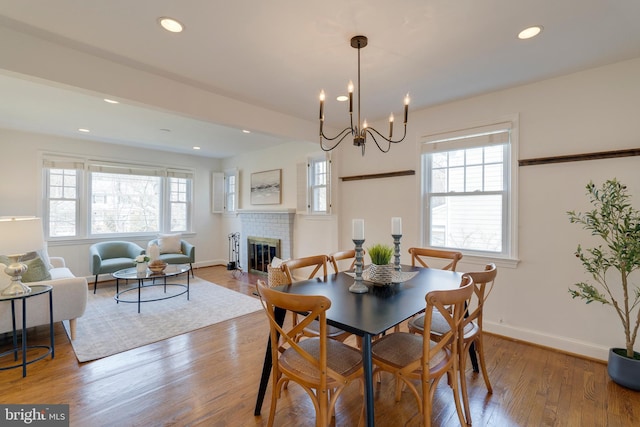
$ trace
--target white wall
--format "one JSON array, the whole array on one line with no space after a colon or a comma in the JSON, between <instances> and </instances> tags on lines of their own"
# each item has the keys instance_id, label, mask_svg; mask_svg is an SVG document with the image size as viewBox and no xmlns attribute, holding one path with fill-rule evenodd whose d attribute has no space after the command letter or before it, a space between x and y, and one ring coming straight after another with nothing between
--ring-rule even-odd
<instances>
[{"instance_id":1,"label":"white wall","mask_svg":"<svg viewBox=\"0 0 640 427\"><path fill-rule=\"evenodd\" d=\"M296 209L297 201L297 164L305 162L310 155L319 151L318 145L307 142L294 142L257 152L231 158L223 161L223 169L238 168L240 177L239 209L250 211ZM324 253L330 253L337 250L337 220L335 215L322 217L296 214L294 222L293 258ZM278 205L250 205L250 181L252 173L273 169L282 169L282 203ZM241 221L236 215L224 215L223 224L224 233L241 232ZM247 236L241 236L241 253L246 250L245 244Z\"/></svg>"},{"instance_id":2,"label":"white wall","mask_svg":"<svg viewBox=\"0 0 640 427\"><path fill-rule=\"evenodd\" d=\"M196 246L196 265L206 265L214 263L226 263L226 235L221 232L221 214L212 214L210 202L210 181L211 171L220 170L219 160L128 147L10 130L0 128L0 216L42 215L42 182L38 159L41 151L62 153L128 162L138 162L195 169L194 190L193 234L189 234L184 237ZM89 276L88 247L99 239L79 239L74 241L56 242L49 242L49 251L52 256L63 256L69 266L76 275ZM152 237L143 236L132 240L144 247Z\"/></svg>"},{"instance_id":3,"label":"white wall","mask_svg":"<svg viewBox=\"0 0 640 427\"><path fill-rule=\"evenodd\" d=\"M402 260L407 263L406 248L421 243L419 193L420 189L419 136L456 129L519 114L519 159L584 153L640 147L640 58L620 63L410 113L407 141L392 147L389 154L381 154L371 145L363 158L353 146L340 147L339 175L343 176L411 169L416 169L416 176L340 183L339 234L342 247L350 244L351 218L365 218L367 245L382 241L390 242L390 218L397 215L403 218ZM487 304L485 319L487 330L513 337L605 360L609 346L625 346L621 323L610 308L571 299L566 289L573 283L588 279L574 255L578 243L588 244L590 240L586 232L568 222L566 211L589 209L584 187L591 179L598 183L615 176L628 185L636 205L640 209L640 157L518 167L518 230L520 262L516 268L500 268L495 288ZM469 271L483 266L463 260L458 271Z\"/></svg>"}]
</instances>

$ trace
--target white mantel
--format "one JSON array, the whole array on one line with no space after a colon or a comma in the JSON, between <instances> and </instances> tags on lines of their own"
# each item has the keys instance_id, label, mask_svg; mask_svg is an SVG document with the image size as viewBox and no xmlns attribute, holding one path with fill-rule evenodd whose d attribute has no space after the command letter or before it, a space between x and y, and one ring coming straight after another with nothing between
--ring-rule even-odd
<instances>
[{"instance_id":1,"label":"white mantel","mask_svg":"<svg viewBox=\"0 0 640 427\"><path fill-rule=\"evenodd\" d=\"M237 212L239 215L246 214L252 214L256 213L261 214L270 214L274 213L277 214L296 214L296 209L282 208L284 209L238 209Z\"/></svg>"}]
</instances>

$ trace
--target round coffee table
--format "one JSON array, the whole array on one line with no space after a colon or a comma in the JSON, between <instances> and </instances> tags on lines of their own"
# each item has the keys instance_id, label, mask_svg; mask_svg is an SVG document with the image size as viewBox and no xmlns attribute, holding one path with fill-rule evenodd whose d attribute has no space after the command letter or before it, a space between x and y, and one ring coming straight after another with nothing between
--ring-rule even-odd
<instances>
[{"instance_id":1,"label":"round coffee table","mask_svg":"<svg viewBox=\"0 0 640 427\"><path fill-rule=\"evenodd\" d=\"M189 300L189 272L192 268L187 264L169 264L162 273L155 273L147 269L144 273L139 273L135 267L119 270L111 274L116 280L116 294L114 298L117 302L130 303L138 303L138 313L140 313L140 303L156 301L172 298L185 294L187 295L187 300ZM142 290L153 287L164 287L164 293L160 296L143 299ZM119 291L119 279L130 280L137 280L138 286L121 291ZM167 278L177 276L186 272L187 284L167 283ZM124 296L136 291L137 289L137 299L128 299ZM177 292L167 292L167 287L172 288L177 288ZM156 284L156 280L162 280L162 283ZM146 285L145 280L148 282Z\"/></svg>"}]
</instances>

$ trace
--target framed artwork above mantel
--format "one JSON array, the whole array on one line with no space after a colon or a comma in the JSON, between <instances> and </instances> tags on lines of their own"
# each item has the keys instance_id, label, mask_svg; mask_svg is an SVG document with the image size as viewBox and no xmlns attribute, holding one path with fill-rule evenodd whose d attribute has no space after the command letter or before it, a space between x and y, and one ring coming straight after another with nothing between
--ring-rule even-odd
<instances>
[{"instance_id":1,"label":"framed artwork above mantel","mask_svg":"<svg viewBox=\"0 0 640 427\"><path fill-rule=\"evenodd\" d=\"M281 204L281 169L275 169L266 171L251 173L251 180L250 203L253 205L264 205Z\"/></svg>"}]
</instances>

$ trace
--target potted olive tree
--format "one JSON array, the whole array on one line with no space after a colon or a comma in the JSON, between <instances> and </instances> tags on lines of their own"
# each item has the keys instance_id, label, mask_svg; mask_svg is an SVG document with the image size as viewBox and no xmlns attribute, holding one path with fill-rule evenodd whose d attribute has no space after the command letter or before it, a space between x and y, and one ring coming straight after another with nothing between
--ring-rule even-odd
<instances>
[{"instance_id":1,"label":"potted olive tree","mask_svg":"<svg viewBox=\"0 0 640 427\"><path fill-rule=\"evenodd\" d=\"M609 350L608 372L613 381L621 385L636 390L640 390L640 353L633 351L640 322L640 289L632 283L632 274L640 268L640 211L632 207L626 187L615 179L605 181L599 189L591 181L586 188L586 193L593 207L590 211L577 213L573 211L567 212L571 223L580 224L593 235L602 239L602 244L592 248L583 248L579 244L575 254L591 277L591 282L578 282L569 291L573 298L581 298L588 304L595 301L611 306L621 320L625 337L625 348L613 348Z\"/></svg>"}]
</instances>

